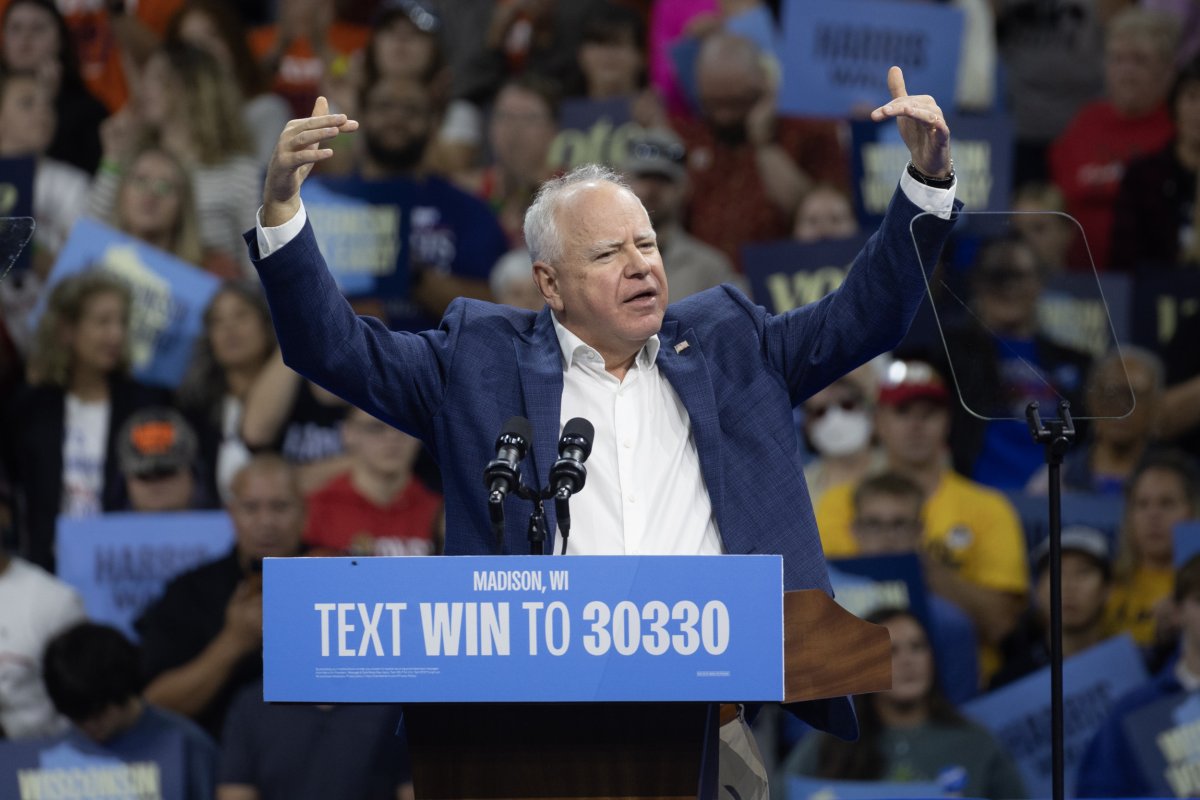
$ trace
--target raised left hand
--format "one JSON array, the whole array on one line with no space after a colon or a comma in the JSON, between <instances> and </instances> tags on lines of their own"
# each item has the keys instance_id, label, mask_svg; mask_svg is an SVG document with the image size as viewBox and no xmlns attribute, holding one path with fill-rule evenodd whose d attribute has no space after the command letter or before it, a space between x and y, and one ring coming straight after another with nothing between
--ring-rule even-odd
<instances>
[{"instance_id":1,"label":"raised left hand","mask_svg":"<svg viewBox=\"0 0 1200 800\"><path fill-rule=\"evenodd\" d=\"M941 109L931 95L907 95L903 73L899 67L893 66L888 73L888 86L893 100L871 112L872 121L881 122L890 118L896 118L902 138L909 150L913 164L921 172L931 177L948 177L951 169L950 132Z\"/></svg>"}]
</instances>

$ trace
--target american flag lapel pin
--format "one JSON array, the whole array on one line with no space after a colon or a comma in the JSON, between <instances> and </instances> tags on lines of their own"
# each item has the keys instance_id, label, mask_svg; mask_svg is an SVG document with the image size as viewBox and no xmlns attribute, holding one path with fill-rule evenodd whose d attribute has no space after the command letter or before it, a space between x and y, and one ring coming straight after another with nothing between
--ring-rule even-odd
<instances>
[{"instance_id":1,"label":"american flag lapel pin","mask_svg":"<svg viewBox=\"0 0 1200 800\"><path fill-rule=\"evenodd\" d=\"M681 353L685 350L690 346L688 340L683 340L674 346L674 349L677 354Z\"/></svg>"}]
</instances>

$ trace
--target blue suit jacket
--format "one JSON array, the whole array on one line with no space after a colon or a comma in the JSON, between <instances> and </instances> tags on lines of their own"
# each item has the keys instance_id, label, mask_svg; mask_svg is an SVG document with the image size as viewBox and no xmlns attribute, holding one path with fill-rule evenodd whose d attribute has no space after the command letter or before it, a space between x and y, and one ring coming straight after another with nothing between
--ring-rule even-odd
<instances>
[{"instance_id":1,"label":"blue suit jacket","mask_svg":"<svg viewBox=\"0 0 1200 800\"><path fill-rule=\"evenodd\" d=\"M881 229L867 242L841 288L815 304L773 316L728 285L709 290L670 305L663 320L657 363L687 409L704 479L726 552L783 554L785 588L830 588L821 546L802 471L800 446L793 422L792 407L853 368L896 345L905 334L926 291L922 263L931 267L952 225L925 215L916 226L923 258L917 259L909 221L922 211L897 190ZM268 298L284 359L293 369L359 407L425 441L441 467L446 496L447 554L494 553L482 471L495 454L495 439L509 416L524 415L534 428L530 456L523 464L526 483L543 486L557 454L563 381L561 353L548 308L538 313L467 299L453 301L438 329L416 334L392 332L376 319L354 316L325 267L309 225L293 242L259 260L253 231L246 236ZM814 726L848 738L857 734L851 704L841 699L804 704L796 711ZM505 535L505 553L527 553L526 516L510 496ZM551 531L555 529L552 509L546 509Z\"/></svg>"}]
</instances>

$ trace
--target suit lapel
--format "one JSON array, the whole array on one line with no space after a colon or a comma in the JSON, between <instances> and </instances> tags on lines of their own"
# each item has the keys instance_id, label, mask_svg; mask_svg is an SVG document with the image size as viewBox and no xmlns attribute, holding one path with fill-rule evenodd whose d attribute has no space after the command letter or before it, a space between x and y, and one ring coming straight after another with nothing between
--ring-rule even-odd
<instances>
[{"instance_id":1,"label":"suit lapel","mask_svg":"<svg viewBox=\"0 0 1200 800\"><path fill-rule=\"evenodd\" d=\"M680 398L688 414L692 433L695 441L703 478L709 494L715 519L720 522L723 503L723 475L721 467L720 429L713 386L707 363L692 328L678 333L678 320L666 321L659 334L660 346L656 363Z\"/></svg>"},{"instance_id":2,"label":"suit lapel","mask_svg":"<svg viewBox=\"0 0 1200 800\"><path fill-rule=\"evenodd\" d=\"M549 309L545 307L539 314L532 329L514 339L517 362L526 414L533 429L533 441L525 480L529 483L544 484L549 479L549 471L555 459L560 420L563 385L563 375L560 344L555 333Z\"/></svg>"}]
</instances>

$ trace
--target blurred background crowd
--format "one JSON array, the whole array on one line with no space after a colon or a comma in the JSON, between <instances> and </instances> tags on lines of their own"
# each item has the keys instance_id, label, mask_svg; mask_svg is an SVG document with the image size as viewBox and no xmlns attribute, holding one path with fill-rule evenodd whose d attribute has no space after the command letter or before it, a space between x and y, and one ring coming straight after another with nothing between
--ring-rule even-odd
<instances>
[{"instance_id":1,"label":"blurred background crowd","mask_svg":"<svg viewBox=\"0 0 1200 800\"><path fill-rule=\"evenodd\" d=\"M34 236L25 260L0 286L0 737L18 742L75 730L102 744L172 735L185 743L189 798L410 797L408 763L391 706L272 706L261 702L261 559L299 554L436 556L444 534L438 470L414 440L307 382L283 364L242 236L254 224L265 166L285 121L309 113L318 94L362 125L317 172L335 194L410 210L395 232L405 292L351 297L357 309L399 328L428 328L461 295L540 309L520 226L538 184L564 170L560 134L566 108L614 106L632 122L619 144L600 151L643 201L656 228L673 300L727 282L749 289L743 247L767 241L844 241L868 227L854 201L849 129L855 118L798 118L778 113L778 64L733 22L756 17L778 25L782 4L752 0L57 0L0 0L0 169L31 161ZM926 614L897 606L862 610L892 632L894 690L858 699L863 736L856 744L830 740L765 709L757 729L783 795L788 778L938 781L967 797L1029 797L1008 746L960 711L961 707L1048 664L1048 548L1019 505L1048 491L1044 455L1019 420L1024 401L1069 399L1086 423L1063 468L1064 489L1111 511L1063 533L1064 641L1068 658L1121 634L1133 638L1151 682L1112 706L1078 759L1078 796L1134 796L1152 790L1139 776L1122 720L1153 699L1200 688L1200 565L1177 550L1200 511L1200 314L1181 293L1171 325L1155 343L1084 350L1055 336L1038 303L1046 283L1063 274L1187 277L1200 263L1200 4L1181 0L951 0L965 20L956 96L937 98L953 115L1000 115L1013 126L1012 209L1021 212L1004 236L975 244L966 292L971 326L947 333L948 349L914 340L824 389L797 408L797 431L813 456L805 471L837 587L839 559L915 554L928 598ZM236 542L227 556L184 570L138 612L136 640L88 618L76 588L56 578L56 525L118 512L174 513L225 510ZM219 279L176 386L135 379L129 329L139 301L118 271L99 268L56 277L55 264L80 219L95 220ZM672 47L693 40L692 75L682 75Z\"/></svg>"}]
</instances>

